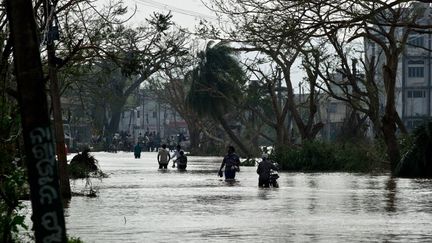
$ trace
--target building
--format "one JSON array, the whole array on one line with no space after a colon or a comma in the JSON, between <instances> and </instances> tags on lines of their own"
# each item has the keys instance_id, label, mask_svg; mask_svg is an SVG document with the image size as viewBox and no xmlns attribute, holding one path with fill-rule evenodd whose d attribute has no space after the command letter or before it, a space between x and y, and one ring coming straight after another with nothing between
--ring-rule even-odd
<instances>
[{"instance_id":1,"label":"building","mask_svg":"<svg viewBox=\"0 0 432 243\"><path fill-rule=\"evenodd\" d=\"M432 34L427 31L420 31L418 32L412 31L409 36L403 53L399 60L396 87L396 109L407 129L411 130L421 124L426 120L432 118L432 71ZM421 9L423 13L422 17L417 20L417 23L431 26L432 22L432 9L429 3L416 3L411 4L410 9ZM375 43L365 40L365 47L366 59L369 60L373 57L377 58L378 66L382 66L384 56L381 49ZM384 91L380 99L382 113L384 108ZM379 67L376 76L382 78L382 71ZM383 83L380 84L384 87Z\"/></svg>"},{"instance_id":2,"label":"building","mask_svg":"<svg viewBox=\"0 0 432 243\"><path fill-rule=\"evenodd\" d=\"M186 123L175 110L165 104L161 104L155 97L148 95L142 95L140 99L140 106L129 108L125 108L122 113L119 124L119 132L131 135L135 142L138 138L139 134L143 135L147 133L158 134L163 141L169 138L171 139L178 140L178 136L183 136L188 137L189 132Z\"/></svg>"},{"instance_id":3,"label":"building","mask_svg":"<svg viewBox=\"0 0 432 243\"><path fill-rule=\"evenodd\" d=\"M423 122L424 120L432 117L432 80L432 72L432 34L430 33L412 33L409 37L406 47L400 61L401 72L399 72L401 81L398 88L398 111L401 115L404 123L408 129L413 129ZM429 4L422 4L427 10L424 17L420 20L422 24L432 25L432 12Z\"/></svg>"}]
</instances>

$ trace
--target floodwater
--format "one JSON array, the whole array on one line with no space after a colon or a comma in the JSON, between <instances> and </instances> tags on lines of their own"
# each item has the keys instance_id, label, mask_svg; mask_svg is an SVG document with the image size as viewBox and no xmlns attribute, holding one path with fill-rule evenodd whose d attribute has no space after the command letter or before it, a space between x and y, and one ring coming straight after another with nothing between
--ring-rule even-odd
<instances>
[{"instance_id":1,"label":"floodwater","mask_svg":"<svg viewBox=\"0 0 432 243\"><path fill-rule=\"evenodd\" d=\"M98 191L98 198L73 197L65 212L68 235L81 238L85 242L262 242L432 242L432 180L392 179L385 175L371 175L340 173L280 173L279 188L261 189L257 187L257 175L254 167L242 167L234 183L226 182L216 175L222 158L188 156L189 164L186 172L181 172L171 167L166 171L157 170L156 153L149 152L143 153L141 159L134 159L132 153L92 153L99 160L100 168L110 176L101 181L93 180L93 185ZM80 191L84 183L79 180L71 184L74 191Z\"/></svg>"}]
</instances>

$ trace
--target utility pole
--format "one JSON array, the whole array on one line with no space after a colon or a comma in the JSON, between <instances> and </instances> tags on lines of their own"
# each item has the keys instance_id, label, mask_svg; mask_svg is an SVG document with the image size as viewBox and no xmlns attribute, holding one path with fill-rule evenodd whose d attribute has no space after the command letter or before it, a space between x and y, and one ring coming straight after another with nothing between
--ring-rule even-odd
<instances>
[{"instance_id":1,"label":"utility pole","mask_svg":"<svg viewBox=\"0 0 432 243\"><path fill-rule=\"evenodd\" d=\"M44 1L46 23L48 27L48 31L46 34L46 39L48 58L48 64L51 100L53 113L54 126L56 150L58 162L58 166L60 181L60 189L63 199L71 199L71 191L69 178L67 164L67 159L65 145L63 122L61 107L60 94L58 85L57 68L57 63L55 53L55 45L54 40L58 40L58 26L53 26L54 16L54 7L50 1Z\"/></svg>"},{"instance_id":2,"label":"utility pole","mask_svg":"<svg viewBox=\"0 0 432 243\"><path fill-rule=\"evenodd\" d=\"M45 91L45 86L39 49L39 43L31 0L6 0L6 6L12 42L15 71L17 82L26 159L28 170L28 178L30 186L30 194L33 213L32 217L35 234L36 243L49 242L67 242L64 216L59 185L57 164L55 158L53 137L51 131L47 97Z\"/></svg>"}]
</instances>

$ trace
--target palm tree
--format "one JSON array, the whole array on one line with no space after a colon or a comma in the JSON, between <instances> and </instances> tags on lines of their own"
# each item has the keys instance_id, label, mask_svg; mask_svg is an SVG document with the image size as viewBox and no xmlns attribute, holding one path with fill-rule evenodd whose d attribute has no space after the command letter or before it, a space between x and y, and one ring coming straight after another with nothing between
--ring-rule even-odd
<instances>
[{"instance_id":1,"label":"palm tree","mask_svg":"<svg viewBox=\"0 0 432 243\"><path fill-rule=\"evenodd\" d=\"M191 87L187 98L190 105L199 115L208 116L218 121L233 142L248 156L252 154L231 129L224 115L232 110L233 104L239 104L242 94L241 87L245 82L245 74L234 54L232 49L225 42L220 42L214 45L213 42L209 42L205 50L198 53L198 65L190 72L188 76L191 80Z\"/></svg>"}]
</instances>

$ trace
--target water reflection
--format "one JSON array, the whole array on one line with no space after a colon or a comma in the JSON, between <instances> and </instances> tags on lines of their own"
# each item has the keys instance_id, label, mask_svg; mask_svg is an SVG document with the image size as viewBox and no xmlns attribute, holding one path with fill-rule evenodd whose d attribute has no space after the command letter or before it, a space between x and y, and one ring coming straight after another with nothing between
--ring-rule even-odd
<instances>
[{"instance_id":1,"label":"water reflection","mask_svg":"<svg viewBox=\"0 0 432 243\"><path fill-rule=\"evenodd\" d=\"M396 210L396 194L397 190L396 183L395 179L393 177L389 177L389 178L386 183L386 205L385 210L388 212L395 212Z\"/></svg>"},{"instance_id":2,"label":"water reflection","mask_svg":"<svg viewBox=\"0 0 432 243\"><path fill-rule=\"evenodd\" d=\"M95 153L100 165L111 176L100 182L95 180L94 185L99 191L99 198L73 197L66 210L68 234L79 237L86 242L201 242L205 241L218 242L288 242L418 242L432 240L432 180L395 179L387 175L377 176L341 173L280 173L279 188L257 188L257 176L255 167L245 167L237 174L235 182L227 182L217 176L217 172L220 165L220 158L190 157L187 171L181 172L171 168L165 171L158 171L155 162L156 153L143 153L142 159L136 161L130 153L109 154L105 153ZM75 182L74 190L79 190L83 183Z\"/></svg>"}]
</instances>

